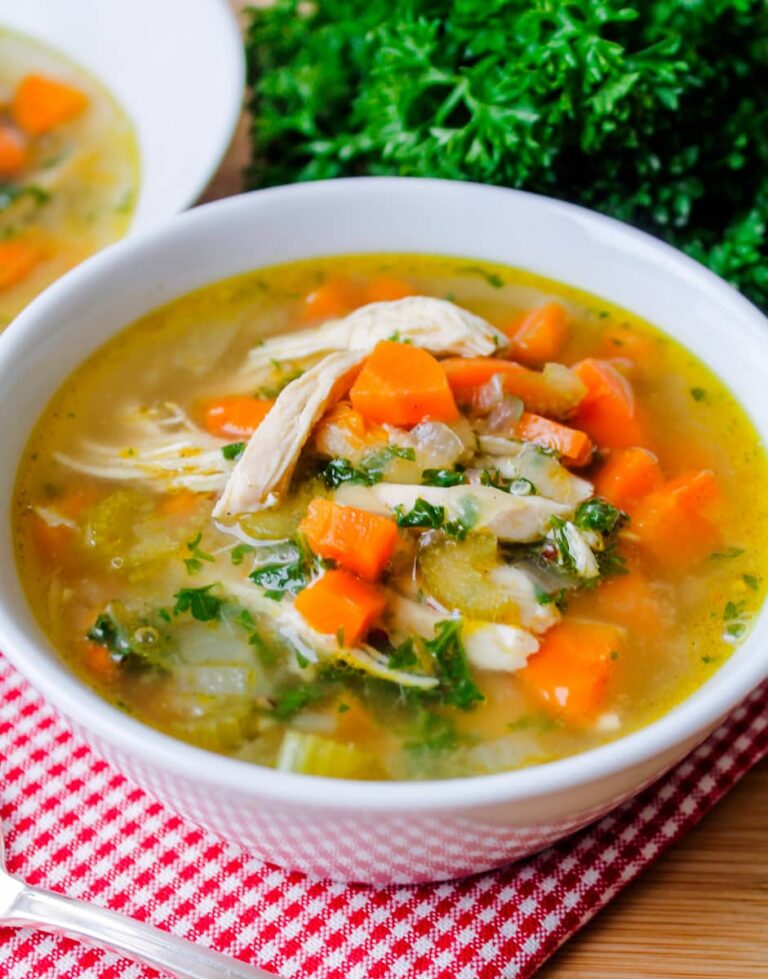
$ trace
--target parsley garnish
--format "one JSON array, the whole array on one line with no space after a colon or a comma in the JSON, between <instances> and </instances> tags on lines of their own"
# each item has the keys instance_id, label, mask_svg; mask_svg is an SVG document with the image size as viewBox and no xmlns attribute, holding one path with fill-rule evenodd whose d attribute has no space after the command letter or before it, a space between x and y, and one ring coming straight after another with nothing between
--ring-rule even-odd
<instances>
[{"instance_id":1,"label":"parsley garnish","mask_svg":"<svg viewBox=\"0 0 768 979\"><path fill-rule=\"evenodd\" d=\"M230 558L233 565L239 565L243 563L246 555L253 553L256 549L254 546L246 543L241 543L233 547L230 553Z\"/></svg>"},{"instance_id":2,"label":"parsley garnish","mask_svg":"<svg viewBox=\"0 0 768 979\"><path fill-rule=\"evenodd\" d=\"M294 595L309 585L314 569L314 560L299 538L295 537L291 542L272 550L272 558L254 569L249 576L252 581L264 589L267 597L278 601L286 593Z\"/></svg>"},{"instance_id":3,"label":"parsley garnish","mask_svg":"<svg viewBox=\"0 0 768 979\"><path fill-rule=\"evenodd\" d=\"M396 524L402 527L411 527L437 529L442 528L445 520L445 507L438 505L433 505L419 496L410 510L406 511L402 504L396 506L394 511Z\"/></svg>"},{"instance_id":4,"label":"parsley garnish","mask_svg":"<svg viewBox=\"0 0 768 979\"><path fill-rule=\"evenodd\" d=\"M444 702L466 711L485 698L472 679L461 637L462 620L452 619L437 623L435 627L435 638L424 641L424 648L434 658L440 677L440 688Z\"/></svg>"},{"instance_id":5,"label":"parsley garnish","mask_svg":"<svg viewBox=\"0 0 768 979\"><path fill-rule=\"evenodd\" d=\"M215 560L212 555L200 549L199 545L202 539L202 532L199 532L191 541L187 542L186 547L191 556L183 560L189 574L193 575L198 573L202 570L203 562L214 562Z\"/></svg>"},{"instance_id":6,"label":"parsley garnish","mask_svg":"<svg viewBox=\"0 0 768 979\"><path fill-rule=\"evenodd\" d=\"M173 597L177 600L172 611L175 616L189 611L196 620L204 622L218 620L224 601L211 593L213 585L209 585L201 588L182 588Z\"/></svg>"},{"instance_id":7,"label":"parsley garnish","mask_svg":"<svg viewBox=\"0 0 768 979\"><path fill-rule=\"evenodd\" d=\"M304 709L323 697L324 691L316 685L307 683L285 690L275 696L272 713L281 721L287 721Z\"/></svg>"},{"instance_id":8,"label":"parsley garnish","mask_svg":"<svg viewBox=\"0 0 768 979\"><path fill-rule=\"evenodd\" d=\"M415 650L414 639L408 638L401 644L387 652L388 664L391 669L404 669L416 665L418 660Z\"/></svg>"},{"instance_id":9,"label":"parsley garnish","mask_svg":"<svg viewBox=\"0 0 768 979\"><path fill-rule=\"evenodd\" d=\"M651 231L709 265L760 305L767 306L768 131L762 109L768 102L765 58L768 30L764 0L719 0L707 3L660 0L631 4L616 0L511 0L429 4L412 0L331 0L307 5L290 0L250 8L247 47L256 150L249 173L250 187L370 173L460 179L514 187L573 201Z\"/></svg>"},{"instance_id":10,"label":"parsley garnish","mask_svg":"<svg viewBox=\"0 0 768 979\"><path fill-rule=\"evenodd\" d=\"M690 390L690 394L695 401L700 402L704 401L707 397L707 393L705 389L700 387L692 387Z\"/></svg>"},{"instance_id":11,"label":"parsley garnish","mask_svg":"<svg viewBox=\"0 0 768 979\"><path fill-rule=\"evenodd\" d=\"M225 460L232 461L237 461L242 455L246 447L246 442L235 442L222 446L221 451Z\"/></svg>"},{"instance_id":12,"label":"parsley garnish","mask_svg":"<svg viewBox=\"0 0 768 979\"><path fill-rule=\"evenodd\" d=\"M17 201L26 197L30 199L35 205L39 206L50 200L52 194L43 188L36 185L24 185L4 184L0 183L0 212L5 210Z\"/></svg>"},{"instance_id":13,"label":"parsley garnish","mask_svg":"<svg viewBox=\"0 0 768 979\"><path fill-rule=\"evenodd\" d=\"M606 534L610 534L617 530L627 518L625 513L608 502L597 497L593 497L579 504L575 512L574 523L580 529L598 531Z\"/></svg>"},{"instance_id":14,"label":"parsley garnish","mask_svg":"<svg viewBox=\"0 0 768 979\"><path fill-rule=\"evenodd\" d=\"M441 487L449 487L457 485L466 484L468 481L464 471L460 469L453 470L447 469L427 469L422 471L422 485L436 486Z\"/></svg>"},{"instance_id":15,"label":"parsley garnish","mask_svg":"<svg viewBox=\"0 0 768 979\"><path fill-rule=\"evenodd\" d=\"M328 488L335 488L344 483L364 485L370 486L382 481L384 477L388 463L395 458L400 458L415 462L415 450L409 447L387 446L379 450L369 453L362 459L359 468L355 468L350 461L342 458L335 458L329 461L323 468L320 474Z\"/></svg>"}]
</instances>

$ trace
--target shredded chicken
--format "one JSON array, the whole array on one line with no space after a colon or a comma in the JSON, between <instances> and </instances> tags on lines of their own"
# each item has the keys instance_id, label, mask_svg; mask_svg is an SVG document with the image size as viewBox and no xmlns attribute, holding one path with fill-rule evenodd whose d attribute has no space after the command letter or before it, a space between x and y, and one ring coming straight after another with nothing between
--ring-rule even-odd
<instances>
[{"instance_id":1,"label":"shredded chicken","mask_svg":"<svg viewBox=\"0 0 768 979\"><path fill-rule=\"evenodd\" d=\"M495 583L503 586L509 597L518 607L520 625L536 634L544 633L559 621L561 615L553 601L543 605L538 601L536 586L532 577L521 568L514 565L501 564L490 572L489 578Z\"/></svg>"},{"instance_id":2,"label":"shredded chicken","mask_svg":"<svg viewBox=\"0 0 768 979\"><path fill-rule=\"evenodd\" d=\"M249 352L245 371L260 371L275 361L295 361L332 351L351 350L370 352L379 341L397 337L436 354L448 354L468 357L492 355L508 345L508 338L486 321L449 301L425 296L414 296L394 301L369 304L340 319L330 320L317 327L269 339Z\"/></svg>"},{"instance_id":3,"label":"shredded chicken","mask_svg":"<svg viewBox=\"0 0 768 979\"><path fill-rule=\"evenodd\" d=\"M387 515L400 506L407 514L420 498L433 506L443 506L447 520L462 520L474 530L486 529L503 541L528 542L544 536L553 516L565 517L571 514L573 508L539 496L515 496L488 486L461 486L447 487L415 486L404 484L381 483L370 487L351 485L343 485L335 491L336 502Z\"/></svg>"},{"instance_id":4,"label":"shredded chicken","mask_svg":"<svg viewBox=\"0 0 768 979\"><path fill-rule=\"evenodd\" d=\"M230 476L226 486L213 511L213 516L219 519L232 517L272 506L287 487L301 452L314 427L330 405L334 403L347 391L365 355L358 351L332 353L308 371L285 387L264 420L251 438Z\"/></svg>"},{"instance_id":5,"label":"shredded chicken","mask_svg":"<svg viewBox=\"0 0 768 979\"><path fill-rule=\"evenodd\" d=\"M477 669L511 672L517 671L526 665L528 657L539 650L539 642L530 632L516 626L494 623L471 624L464 630L463 639L468 659Z\"/></svg>"},{"instance_id":6,"label":"shredded chicken","mask_svg":"<svg viewBox=\"0 0 768 979\"><path fill-rule=\"evenodd\" d=\"M537 492L549 498L574 507L593 494L593 487L590 482L571 473L552 455L529 443L516 441L499 436L479 436L480 451L485 454L472 464L478 468L497 469L502 476L509 479L524 478L533 483Z\"/></svg>"},{"instance_id":7,"label":"shredded chicken","mask_svg":"<svg viewBox=\"0 0 768 979\"><path fill-rule=\"evenodd\" d=\"M408 687L427 689L435 687L439 681L433 677L411 673L389 667L386 656L374 648L365 644L355 647L341 647L336 637L316 632L309 626L290 600L286 599L275 601L266 597L260 589L249 582L231 579L224 586L243 606L253 613L267 616L281 635L311 662L316 662L320 659L333 660L344 662L377 678Z\"/></svg>"},{"instance_id":8,"label":"shredded chicken","mask_svg":"<svg viewBox=\"0 0 768 979\"><path fill-rule=\"evenodd\" d=\"M124 482L141 482L161 492L185 488L197 492L216 492L224 487L231 464L222 457L221 448L225 442L199 429L179 406L170 401L150 408L133 408L127 413L125 421L129 434L122 443L108 444L85 441L77 457L61 453L53 453L57 461L73 470L102 479Z\"/></svg>"}]
</instances>

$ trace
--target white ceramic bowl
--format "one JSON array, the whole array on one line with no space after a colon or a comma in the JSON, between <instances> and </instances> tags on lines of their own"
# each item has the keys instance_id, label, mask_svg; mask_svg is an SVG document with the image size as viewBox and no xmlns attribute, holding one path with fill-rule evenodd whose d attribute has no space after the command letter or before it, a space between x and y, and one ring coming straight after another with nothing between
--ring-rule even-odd
<instances>
[{"instance_id":1,"label":"white ceramic bowl","mask_svg":"<svg viewBox=\"0 0 768 979\"><path fill-rule=\"evenodd\" d=\"M90 72L116 97L133 122L138 137L141 159L140 192L131 228L134 232L151 227L192 204L207 186L229 146L241 109L244 85L244 60L242 42L234 14L226 0L0 0L0 26L27 34L51 46Z\"/></svg>"},{"instance_id":2,"label":"white ceramic bowl","mask_svg":"<svg viewBox=\"0 0 768 979\"><path fill-rule=\"evenodd\" d=\"M763 610L746 642L712 679L679 707L646 729L578 756L515 772L465 779L410 783L371 783L332 780L277 772L207 753L159 734L108 705L70 674L56 655L29 610L16 572L8 517L15 470L31 428L49 398L78 363L117 331L152 309L201 285L263 265L316 256L358 252L418 252L452 254L520 266L583 288L637 312L666 330L703 358L739 396L764 438L768 431L768 333L763 315L723 282L678 252L628 227L579 208L524 193L467 184L399 179L360 179L314 183L259 192L192 210L151 235L125 240L77 269L33 302L0 339L0 419L4 419L0 497L0 648L91 744L123 772L188 817L276 863L324 877L375 882L429 881L484 870L537 850L599 816L659 776L698 743L739 700L768 675L768 616Z\"/></svg>"}]
</instances>

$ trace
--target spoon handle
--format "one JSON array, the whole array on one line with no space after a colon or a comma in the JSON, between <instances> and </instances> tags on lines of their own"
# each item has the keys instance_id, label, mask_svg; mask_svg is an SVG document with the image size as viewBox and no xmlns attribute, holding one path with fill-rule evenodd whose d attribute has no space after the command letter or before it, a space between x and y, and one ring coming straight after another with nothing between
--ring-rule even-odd
<instances>
[{"instance_id":1,"label":"spoon handle","mask_svg":"<svg viewBox=\"0 0 768 979\"><path fill-rule=\"evenodd\" d=\"M20 926L31 925L45 931L67 935L114 949L154 967L163 969L177 976L192 979L275 979L274 975L160 930L107 910L27 885L18 895L8 916L3 916L3 923Z\"/></svg>"}]
</instances>

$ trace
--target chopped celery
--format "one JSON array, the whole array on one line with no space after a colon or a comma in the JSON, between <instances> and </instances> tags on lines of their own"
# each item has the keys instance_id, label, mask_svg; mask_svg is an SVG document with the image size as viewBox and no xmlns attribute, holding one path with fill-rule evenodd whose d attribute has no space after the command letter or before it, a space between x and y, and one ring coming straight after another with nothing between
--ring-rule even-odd
<instances>
[{"instance_id":1,"label":"chopped celery","mask_svg":"<svg viewBox=\"0 0 768 979\"><path fill-rule=\"evenodd\" d=\"M369 753L350 745L345 744L314 734L289 730L284 736L277 758L276 767L280 770L322 776L344 778L370 778L372 771L376 766L373 758Z\"/></svg>"}]
</instances>

